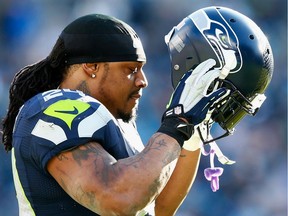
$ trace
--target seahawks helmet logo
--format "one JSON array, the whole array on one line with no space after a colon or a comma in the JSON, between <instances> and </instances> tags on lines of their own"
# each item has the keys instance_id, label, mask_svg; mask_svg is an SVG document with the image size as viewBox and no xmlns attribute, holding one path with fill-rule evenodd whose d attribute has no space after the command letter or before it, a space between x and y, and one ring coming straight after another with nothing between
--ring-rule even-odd
<instances>
[{"instance_id":1,"label":"seahawks helmet logo","mask_svg":"<svg viewBox=\"0 0 288 216\"><path fill-rule=\"evenodd\" d=\"M220 64L220 70L225 64L229 64L230 73L235 73L239 71L242 67L243 62L241 53L239 47L239 41L237 36L233 30L218 11L219 18L217 19L223 21L221 22L216 21L215 17L212 19L210 19L204 10L199 10L189 16L189 17L194 23L203 36L205 38L216 55Z\"/></svg>"}]
</instances>

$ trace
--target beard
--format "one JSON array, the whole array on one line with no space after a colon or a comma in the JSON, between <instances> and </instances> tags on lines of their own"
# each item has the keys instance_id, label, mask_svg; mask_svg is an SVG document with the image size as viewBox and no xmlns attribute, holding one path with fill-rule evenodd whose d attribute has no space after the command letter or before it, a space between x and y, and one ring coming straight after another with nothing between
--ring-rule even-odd
<instances>
[{"instance_id":1,"label":"beard","mask_svg":"<svg viewBox=\"0 0 288 216\"><path fill-rule=\"evenodd\" d=\"M116 111L118 112L118 118L122 119L124 121L122 122L129 123L131 121L136 121L137 115L137 107L134 107L131 112L124 112L120 110Z\"/></svg>"},{"instance_id":2,"label":"beard","mask_svg":"<svg viewBox=\"0 0 288 216\"><path fill-rule=\"evenodd\" d=\"M107 92L105 86L108 75L110 70L109 68L109 64L105 62L104 69L105 70L100 82L99 91L101 95L105 98L106 106L103 102L104 101L101 101L107 109L109 106L106 105L110 105L111 105L115 107L116 105L111 98L109 92ZM119 109L119 108L117 109L114 117L118 119L122 119L124 123L125 122L128 123L131 121L135 121L137 116L138 104L134 107L133 107L131 111L126 111L125 108ZM134 92L126 99L128 100L135 92ZM110 112L112 111L108 109Z\"/></svg>"}]
</instances>

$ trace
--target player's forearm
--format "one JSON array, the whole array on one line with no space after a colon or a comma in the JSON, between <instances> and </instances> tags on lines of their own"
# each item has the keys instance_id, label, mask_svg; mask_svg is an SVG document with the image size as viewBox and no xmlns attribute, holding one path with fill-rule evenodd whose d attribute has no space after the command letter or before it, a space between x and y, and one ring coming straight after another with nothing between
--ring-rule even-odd
<instances>
[{"instance_id":1,"label":"player's forearm","mask_svg":"<svg viewBox=\"0 0 288 216\"><path fill-rule=\"evenodd\" d=\"M131 197L133 197L133 202L145 206L150 202L154 200L160 193L163 189L167 183L175 168L177 160L179 157L181 150L179 145L175 139L161 133L157 133L152 136L145 148L142 152L137 155L121 160L117 161L117 166L121 167L125 166L125 178L128 177L125 185L129 185L128 191L131 191Z\"/></svg>"},{"instance_id":2,"label":"player's forearm","mask_svg":"<svg viewBox=\"0 0 288 216\"><path fill-rule=\"evenodd\" d=\"M174 215L181 204L184 200L190 190L193 183L195 179L198 169L200 158L200 150L192 151L188 151L184 149L181 152L181 153L174 171L166 186L156 200L156 204L155 209L156 216L169 216Z\"/></svg>"},{"instance_id":3,"label":"player's forearm","mask_svg":"<svg viewBox=\"0 0 288 216\"><path fill-rule=\"evenodd\" d=\"M113 186L111 190L111 187L106 189L106 192L110 190L112 195L109 201L115 203L114 207L119 206L121 211L126 208L126 212L119 212L123 215L134 215L137 211L142 209L155 199L163 189L170 177L176 165L177 160L180 154L181 149L178 143L172 138L164 134L158 133L153 135L143 151L137 155L125 159L119 160L113 166L113 173L117 169L118 176L113 184L108 184ZM122 194L125 190L124 196Z\"/></svg>"}]
</instances>

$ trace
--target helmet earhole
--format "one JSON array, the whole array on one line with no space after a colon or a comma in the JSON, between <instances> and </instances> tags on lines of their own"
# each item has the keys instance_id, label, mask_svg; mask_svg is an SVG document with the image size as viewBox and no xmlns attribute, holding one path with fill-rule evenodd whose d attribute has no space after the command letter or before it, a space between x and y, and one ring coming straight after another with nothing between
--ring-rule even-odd
<instances>
[{"instance_id":1,"label":"helmet earhole","mask_svg":"<svg viewBox=\"0 0 288 216\"><path fill-rule=\"evenodd\" d=\"M230 22L234 23L235 21L236 23L236 20L232 18L231 20L230 18Z\"/></svg>"},{"instance_id":2,"label":"helmet earhole","mask_svg":"<svg viewBox=\"0 0 288 216\"><path fill-rule=\"evenodd\" d=\"M254 35L250 35L249 38L252 40L254 40Z\"/></svg>"}]
</instances>

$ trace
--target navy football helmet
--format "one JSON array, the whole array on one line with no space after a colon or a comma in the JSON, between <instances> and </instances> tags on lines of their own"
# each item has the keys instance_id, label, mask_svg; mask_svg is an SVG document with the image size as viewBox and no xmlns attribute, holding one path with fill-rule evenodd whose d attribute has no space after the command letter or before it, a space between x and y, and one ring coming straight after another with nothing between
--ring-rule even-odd
<instances>
[{"instance_id":1,"label":"navy football helmet","mask_svg":"<svg viewBox=\"0 0 288 216\"><path fill-rule=\"evenodd\" d=\"M172 84L174 89L183 75L189 70L193 69L200 63L210 58L215 59L217 63L215 67L222 70L223 74L210 87L211 91L216 88L225 87L231 90L229 97L215 105L215 108L211 115L211 121L216 122L226 131L226 135L232 133L236 125L246 114L255 115L266 98L264 93L271 80L273 72L274 66L273 54L268 39L259 27L248 17L234 10L223 7L208 7L196 11L185 18L165 36L165 41L168 47L171 61L171 71Z\"/></svg>"}]
</instances>

